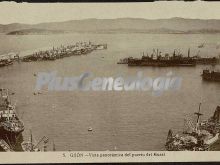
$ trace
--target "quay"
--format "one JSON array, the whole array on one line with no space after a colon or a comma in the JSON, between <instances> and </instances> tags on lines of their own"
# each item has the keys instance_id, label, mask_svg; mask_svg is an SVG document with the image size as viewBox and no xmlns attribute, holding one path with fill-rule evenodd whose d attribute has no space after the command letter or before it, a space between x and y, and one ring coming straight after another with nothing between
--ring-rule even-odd
<instances>
[{"instance_id":1,"label":"quay","mask_svg":"<svg viewBox=\"0 0 220 165\"><path fill-rule=\"evenodd\" d=\"M13 65L14 61L28 62L37 61L44 61L60 59L66 57L74 56L87 55L92 52L98 50L103 50L107 49L107 44L95 44L91 42L77 42L76 44L70 45L65 46L63 45L60 46L55 48L55 47L52 48L47 50L43 50L37 51L33 53L26 55L22 56L22 57L17 53L12 52L7 54L1 55L0 56L0 67L4 67L6 66Z\"/></svg>"},{"instance_id":2,"label":"quay","mask_svg":"<svg viewBox=\"0 0 220 165\"><path fill-rule=\"evenodd\" d=\"M54 60L66 57L75 56L86 55L96 50L102 50L107 49L107 44L94 44L90 42L89 43L83 42L79 42L73 45L63 46L62 44L61 46L56 48L54 46L53 48L48 50L35 52L32 54L25 56L21 58L21 61L26 62L37 61L41 61Z\"/></svg>"}]
</instances>

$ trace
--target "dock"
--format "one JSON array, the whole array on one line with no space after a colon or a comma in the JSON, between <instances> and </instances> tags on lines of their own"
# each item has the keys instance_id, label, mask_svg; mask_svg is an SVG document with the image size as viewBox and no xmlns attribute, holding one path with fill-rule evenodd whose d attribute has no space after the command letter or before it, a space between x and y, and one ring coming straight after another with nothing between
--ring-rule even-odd
<instances>
[{"instance_id":1,"label":"dock","mask_svg":"<svg viewBox=\"0 0 220 165\"><path fill-rule=\"evenodd\" d=\"M60 59L66 57L74 56L87 55L92 52L96 50L102 50L107 49L107 44L94 44L90 42L89 43L83 42L79 42L77 43L72 45L64 46L62 45L58 47L54 47L50 49L42 51L38 51L26 56L22 57L21 60L21 61L25 62L40 61L48 61Z\"/></svg>"}]
</instances>

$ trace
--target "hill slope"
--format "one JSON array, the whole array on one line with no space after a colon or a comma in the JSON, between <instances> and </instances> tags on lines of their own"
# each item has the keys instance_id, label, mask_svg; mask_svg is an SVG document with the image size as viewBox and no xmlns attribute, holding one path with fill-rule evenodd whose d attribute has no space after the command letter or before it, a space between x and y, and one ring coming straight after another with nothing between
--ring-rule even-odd
<instances>
[{"instance_id":1,"label":"hill slope","mask_svg":"<svg viewBox=\"0 0 220 165\"><path fill-rule=\"evenodd\" d=\"M17 23L5 25L0 25L0 33L8 33L14 31L18 31L26 29L35 29L53 30L73 32L89 32L96 33L105 32L103 33L110 32L128 32L159 33L220 33L220 20L211 20L189 19L180 18L162 19L152 20L136 18L120 18L116 19L94 19L74 20L62 22L43 23L31 25L29 24L19 24Z\"/></svg>"}]
</instances>

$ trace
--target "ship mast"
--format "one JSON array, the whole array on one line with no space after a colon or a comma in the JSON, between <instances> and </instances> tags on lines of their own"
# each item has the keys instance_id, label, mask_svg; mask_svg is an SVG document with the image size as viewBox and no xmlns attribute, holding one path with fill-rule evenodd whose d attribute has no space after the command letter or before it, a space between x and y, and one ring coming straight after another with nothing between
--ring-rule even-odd
<instances>
[{"instance_id":1,"label":"ship mast","mask_svg":"<svg viewBox=\"0 0 220 165\"><path fill-rule=\"evenodd\" d=\"M56 149L54 141L53 142L53 151L56 151Z\"/></svg>"},{"instance_id":2,"label":"ship mast","mask_svg":"<svg viewBox=\"0 0 220 165\"><path fill-rule=\"evenodd\" d=\"M196 125L195 129L197 133L199 130L199 126L200 116L204 114L201 114L200 112L201 106L201 102L199 105L199 111L194 113L196 115L197 115Z\"/></svg>"},{"instance_id":3,"label":"ship mast","mask_svg":"<svg viewBox=\"0 0 220 165\"><path fill-rule=\"evenodd\" d=\"M188 50L188 59L190 56L190 47Z\"/></svg>"},{"instance_id":4,"label":"ship mast","mask_svg":"<svg viewBox=\"0 0 220 165\"><path fill-rule=\"evenodd\" d=\"M173 57L175 57L175 52L176 50L174 48Z\"/></svg>"},{"instance_id":5,"label":"ship mast","mask_svg":"<svg viewBox=\"0 0 220 165\"><path fill-rule=\"evenodd\" d=\"M31 147L31 151L33 151L33 142L32 131L30 129L30 139Z\"/></svg>"}]
</instances>

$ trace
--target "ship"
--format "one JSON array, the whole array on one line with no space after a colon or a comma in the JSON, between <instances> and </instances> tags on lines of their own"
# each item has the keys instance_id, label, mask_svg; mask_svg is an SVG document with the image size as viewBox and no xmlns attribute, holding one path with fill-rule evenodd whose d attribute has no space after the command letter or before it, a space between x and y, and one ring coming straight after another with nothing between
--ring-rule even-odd
<instances>
[{"instance_id":1,"label":"ship","mask_svg":"<svg viewBox=\"0 0 220 165\"><path fill-rule=\"evenodd\" d=\"M19 56L18 53L11 52L11 53L0 55L0 67L8 66L13 64L14 60Z\"/></svg>"},{"instance_id":2,"label":"ship","mask_svg":"<svg viewBox=\"0 0 220 165\"><path fill-rule=\"evenodd\" d=\"M6 140L0 139L0 152L13 152L12 148L4 141Z\"/></svg>"},{"instance_id":3,"label":"ship","mask_svg":"<svg viewBox=\"0 0 220 165\"><path fill-rule=\"evenodd\" d=\"M22 151L21 142L22 144L23 138L22 133L24 130L24 126L23 122L19 119L16 113L15 106L13 105L12 104L9 98L9 93L8 89L0 89L0 132L0 138L2 141L3 144L4 142L8 145L11 150L16 151Z\"/></svg>"},{"instance_id":4,"label":"ship","mask_svg":"<svg viewBox=\"0 0 220 165\"><path fill-rule=\"evenodd\" d=\"M12 65L13 63L14 62L10 59L0 59L0 67L9 66L7 65Z\"/></svg>"},{"instance_id":5,"label":"ship","mask_svg":"<svg viewBox=\"0 0 220 165\"><path fill-rule=\"evenodd\" d=\"M220 72L218 71L211 71L207 69L206 69L204 70L203 71L203 72L201 76L202 76L203 80L208 81L213 81L220 82Z\"/></svg>"},{"instance_id":6,"label":"ship","mask_svg":"<svg viewBox=\"0 0 220 165\"><path fill-rule=\"evenodd\" d=\"M196 62L196 64L209 65L215 65L219 64L220 61L219 58L215 57L199 57L199 56L195 58Z\"/></svg>"},{"instance_id":7,"label":"ship","mask_svg":"<svg viewBox=\"0 0 220 165\"><path fill-rule=\"evenodd\" d=\"M203 44L198 45L198 48L203 48L205 45L205 43L201 43Z\"/></svg>"},{"instance_id":8,"label":"ship","mask_svg":"<svg viewBox=\"0 0 220 165\"><path fill-rule=\"evenodd\" d=\"M146 66L161 67L180 66L187 66L206 65L215 65L220 64L220 56L218 57L200 57L198 54L195 56L190 57L190 49L188 49L188 55L187 57L182 55L180 52L176 53L176 51L174 51L171 57L170 54L166 53L162 56L162 52L159 52L158 48L155 52L155 48L152 53L149 57L148 53L146 57L144 54L144 52L141 58L136 58L130 57L122 59L121 59L116 63L119 64L128 64L128 66Z\"/></svg>"},{"instance_id":9,"label":"ship","mask_svg":"<svg viewBox=\"0 0 220 165\"><path fill-rule=\"evenodd\" d=\"M119 60L117 63L118 64L128 64L128 59L133 59L133 57L127 57L129 58L124 58Z\"/></svg>"},{"instance_id":10,"label":"ship","mask_svg":"<svg viewBox=\"0 0 220 165\"><path fill-rule=\"evenodd\" d=\"M172 56L166 53L163 57L157 48L156 56L155 58L155 53L151 54L151 56L146 56L143 54L142 58L129 58L128 61L128 66L144 66L161 67L166 67L183 66L189 67L193 66L196 66L196 60L190 57L190 49L188 52L188 57L183 57L183 55L179 53L178 55L175 51L175 49Z\"/></svg>"},{"instance_id":11,"label":"ship","mask_svg":"<svg viewBox=\"0 0 220 165\"><path fill-rule=\"evenodd\" d=\"M197 55L193 56L192 58L196 60L196 64L203 65L218 65L220 62L220 56L216 57L217 56L211 57L203 57L199 56L200 51L198 51Z\"/></svg>"},{"instance_id":12,"label":"ship","mask_svg":"<svg viewBox=\"0 0 220 165\"><path fill-rule=\"evenodd\" d=\"M172 130L169 130L166 142L165 147L167 151L206 151L210 150L211 145L212 145L219 139L220 125L219 121L220 117L220 106L217 106L213 116L208 119L209 120L200 121L201 116L204 114L200 113L200 112L201 102L199 105L199 111L195 113L194 113L197 117L196 122L194 125L193 122L189 120L185 120L185 130L179 134L175 134L174 136Z\"/></svg>"}]
</instances>

